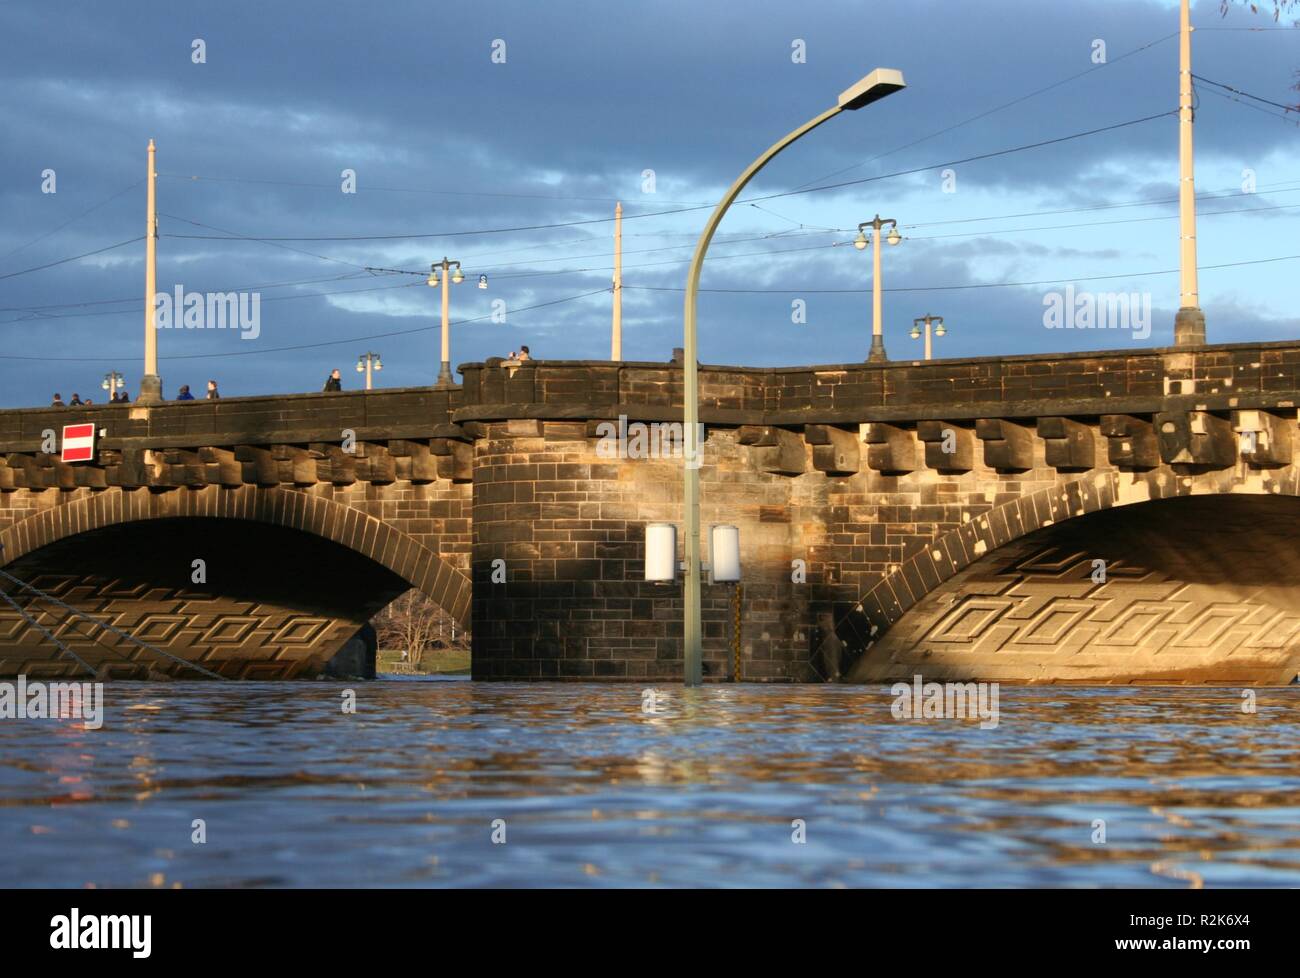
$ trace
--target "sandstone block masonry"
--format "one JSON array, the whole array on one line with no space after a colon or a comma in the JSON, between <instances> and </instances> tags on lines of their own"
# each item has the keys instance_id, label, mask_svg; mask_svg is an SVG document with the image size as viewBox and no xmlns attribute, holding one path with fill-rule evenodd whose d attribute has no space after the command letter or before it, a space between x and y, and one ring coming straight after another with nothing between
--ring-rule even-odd
<instances>
[{"instance_id":1,"label":"sandstone block masonry","mask_svg":"<svg viewBox=\"0 0 1300 978\"><path fill-rule=\"evenodd\" d=\"M478 679L675 680L681 676L681 592L642 580L646 523L682 523L680 458L609 457L599 450L602 423L681 421L680 364L530 361L508 368L490 361L462 366L463 387L225 399L219 402L0 411L0 561L15 572L38 573L98 615L240 676L306 675L343 642L358 618L397 587L418 587L474 629L473 672ZM701 368L702 522L739 526L743 574L740 675L748 681L810 681L938 667L948 675L1054 680L1071 675L1070 615L1111 644L1087 674L1226 682L1220 661L1249 659L1248 682L1283 675L1295 659L1289 591L1264 587L1236 562L1213 578L1198 571L1184 544L1216 510L1200 508L1196 520L1152 519L1151 530L1183 538L1150 566L1151 593L1177 594L1177 614L1157 623L1132 574L1123 604L1134 621L1101 628L1117 606L1104 583L1051 580L1047 568L1090 569L1093 557L1132 562L1132 551L1054 558L1043 549L1090 539L1082 532L1039 546L1034 535L1115 507L1156 505L1182 497L1271 496L1287 506L1300 486L1295 450L1300 343L785 368ZM276 525L275 542L223 548L256 561L267 583L293 573L307 584L251 597L217 573L202 590L132 560L130 581L114 579L111 565L89 558L145 522L182 529L197 541L231 522ZM708 679L730 678L736 637L730 585L705 585L705 660ZM103 431L92 463L65 464L47 450L50 432L84 419ZM39 632L0 611L0 633L18 650L3 662L29 664L49 653ZM309 587L311 581L346 565L366 594ZM1228 514L1244 547L1269 509ZM1246 618L1223 610L1251 594ZM1031 554L1032 569L997 564Z\"/></svg>"}]
</instances>

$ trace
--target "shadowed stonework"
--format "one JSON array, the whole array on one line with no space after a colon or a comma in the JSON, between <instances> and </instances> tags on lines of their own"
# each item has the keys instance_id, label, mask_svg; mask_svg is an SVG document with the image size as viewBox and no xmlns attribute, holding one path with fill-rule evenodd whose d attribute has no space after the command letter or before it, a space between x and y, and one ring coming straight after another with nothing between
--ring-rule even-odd
<instances>
[{"instance_id":1,"label":"shadowed stonework","mask_svg":"<svg viewBox=\"0 0 1300 978\"><path fill-rule=\"evenodd\" d=\"M1227 496L1168 500L1099 513L1037 531L982 558L927 595L850 669L850 679L861 681L909 680L918 673L929 679L999 679L1133 683L1219 682L1244 685L1288 682L1300 672L1300 499L1271 497Z\"/></svg>"},{"instance_id":2,"label":"shadowed stonework","mask_svg":"<svg viewBox=\"0 0 1300 978\"><path fill-rule=\"evenodd\" d=\"M229 678L287 679L318 676L332 657L377 611L409 587L401 578L377 563L329 541L280 527L218 519L170 519L138 524L125 524L71 536L24 556L5 570L94 620L112 625L155 648ZM200 673L104 629L7 580L2 585L23 610L89 664L101 678L204 678ZM0 612L0 675L84 677L84 669L72 658L58 653L38 629L7 605ZM205 582L194 583L193 560L202 559Z\"/></svg>"}]
</instances>

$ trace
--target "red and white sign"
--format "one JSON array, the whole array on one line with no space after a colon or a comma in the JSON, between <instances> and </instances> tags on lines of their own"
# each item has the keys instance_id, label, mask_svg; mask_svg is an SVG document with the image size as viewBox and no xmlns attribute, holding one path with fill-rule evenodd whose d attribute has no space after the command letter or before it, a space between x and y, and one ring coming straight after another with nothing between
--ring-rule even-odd
<instances>
[{"instance_id":1,"label":"red and white sign","mask_svg":"<svg viewBox=\"0 0 1300 978\"><path fill-rule=\"evenodd\" d=\"M93 423L65 425L63 429L62 448L61 458L63 462L93 461L94 457L95 427Z\"/></svg>"}]
</instances>

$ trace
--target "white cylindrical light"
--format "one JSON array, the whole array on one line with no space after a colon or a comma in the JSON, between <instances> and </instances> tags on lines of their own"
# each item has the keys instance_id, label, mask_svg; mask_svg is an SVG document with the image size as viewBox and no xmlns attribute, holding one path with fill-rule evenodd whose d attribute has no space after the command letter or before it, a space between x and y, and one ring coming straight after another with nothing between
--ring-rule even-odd
<instances>
[{"instance_id":1,"label":"white cylindrical light","mask_svg":"<svg viewBox=\"0 0 1300 978\"><path fill-rule=\"evenodd\" d=\"M676 580L677 562L676 525L668 523L652 523L646 525L645 536L645 581L671 582Z\"/></svg>"},{"instance_id":2,"label":"white cylindrical light","mask_svg":"<svg viewBox=\"0 0 1300 978\"><path fill-rule=\"evenodd\" d=\"M734 525L715 525L711 531L710 554L711 577L713 581L721 583L738 582L741 578L739 531Z\"/></svg>"}]
</instances>

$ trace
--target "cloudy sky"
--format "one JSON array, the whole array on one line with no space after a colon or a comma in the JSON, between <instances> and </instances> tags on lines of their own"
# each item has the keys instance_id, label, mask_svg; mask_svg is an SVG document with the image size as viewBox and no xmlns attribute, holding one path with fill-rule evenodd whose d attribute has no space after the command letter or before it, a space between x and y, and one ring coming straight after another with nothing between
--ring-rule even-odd
<instances>
[{"instance_id":1,"label":"cloudy sky","mask_svg":"<svg viewBox=\"0 0 1300 978\"><path fill-rule=\"evenodd\" d=\"M136 394L142 359L146 166L147 141L158 142L159 290L259 292L260 335L178 329L158 334L165 393L215 377L226 395L315 390L333 366L355 387L357 354L380 351L384 387L430 384L438 371L438 296L419 275L444 256L460 260L469 278L452 293L453 365L529 346L540 360L609 357L613 207L624 202L624 358L663 361L681 344L681 294L691 248L714 202L762 148L833 103L838 93L877 65L902 69L909 88L859 112L844 113L790 148L759 176L730 212L708 256L699 308L702 361L764 365L861 361L870 345L870 252L851 247L857 224L878 214L898 219L905 241L884 253L885 345L893 360L922 355L907 333L915 316L943 314L951 330L936 346L941 357L1169 344L1177 301L1177 119L1164 115L1177 108L1177 0L979 0L747 0L483 0L475 3L5 2L0 12L0 314L0 398L5 407L46 403L52 391L96 396L105 371L118 369ZM1300 34L1241 8L1221 18L1218 0L1196 2L1195 73L1266 101L1198 83L1197 129L1201 298L1212 342L1293 339L1300 333L1294 290L1300 267L1300 128L1269 102L1295 104ZM1074 289L1150 294L1153 327L1146 341L1121 330L1048 330L1043 323L1045 294ZM967 163L957 161L1109 127L1107 131ZM343 193L343 170L356 172L356 193ZM807 322L791 321L799 299Z\"/></svg>"}]
</instances>

